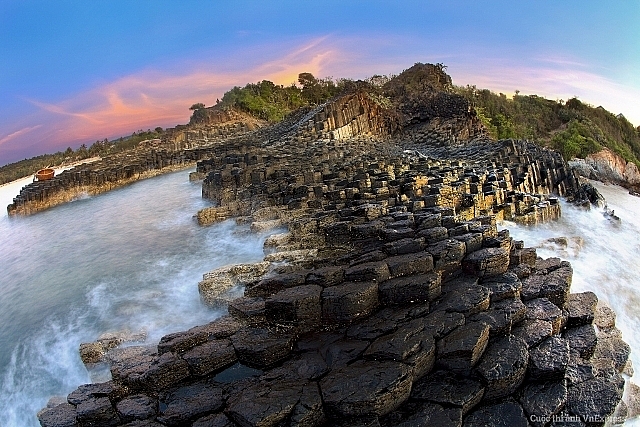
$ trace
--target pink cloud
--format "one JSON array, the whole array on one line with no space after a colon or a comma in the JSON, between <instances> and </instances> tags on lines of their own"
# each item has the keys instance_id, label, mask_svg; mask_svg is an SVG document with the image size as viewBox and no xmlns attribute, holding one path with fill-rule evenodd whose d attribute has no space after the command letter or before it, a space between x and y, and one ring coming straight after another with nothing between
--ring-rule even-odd
<instances>
[{"instance_id":1,"label":"pink cloud","mask_svg":"<svg viewBox=\"0 0 640 427\"><path fill-rule=\"evenodd\" d=\"M27 127L13 132L7 135L0 139L0 145L2 145L12 140L30 132L41 127L41 125L34 125L36 126Z\"/></svg>"}]
</instances>

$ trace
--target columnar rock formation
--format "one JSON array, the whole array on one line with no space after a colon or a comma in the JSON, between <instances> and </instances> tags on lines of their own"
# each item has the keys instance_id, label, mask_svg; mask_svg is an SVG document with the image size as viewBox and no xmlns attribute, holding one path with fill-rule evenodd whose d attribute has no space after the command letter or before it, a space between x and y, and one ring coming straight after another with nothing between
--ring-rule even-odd
<instances>
[{"instance_id":1,"label":"columnar rock formation","mask_svg":"<svg viewBox=\"0 0 640 427\"><path fill-rule=\"evenodd\" d=\"M560 425L571 417L586 425L602 425L609 415L626 416L621 399L629 349L593 293L569 294L573 270L568 263L555 258L545 260L495 226L500 218L532 223L558 217L561 208L555 195L569 196L578 190L577 180L559 155L524 141L486 141L472 109L451 94L427 94L423 104L411 104L406 96L393 115L373 95L359 91L291 115L285 121L183 152L198 157L197 176L203 176L203 195L217 204L196 214L202 226L231 217L250 223L253 230L287 227L289 232L272 235L265 244L271 252L261 264L229 266L206 275L198 286L204 302L211 305L227 304L227 289L242 286L243 296L228 303L228 315L193 329L164 336L157 346L117 348L95 357L110 364L111 381L81 386L67 397L67 402L40 412L41 426L409 426ZM429 88L442 89L451 83L441 68L428 68ZM387 91L401 90L392 84Z\"/></svg>"}]
</instances>

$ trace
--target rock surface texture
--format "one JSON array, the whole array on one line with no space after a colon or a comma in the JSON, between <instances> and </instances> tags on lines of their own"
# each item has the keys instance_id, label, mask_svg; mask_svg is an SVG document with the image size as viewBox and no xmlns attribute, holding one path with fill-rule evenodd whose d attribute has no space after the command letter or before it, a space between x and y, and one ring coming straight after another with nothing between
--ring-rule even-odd
<instances>
[{"instance_id":1,"label":"rock surface texture","mask_svg":"<svg viewBox=\"0 0 640 427\"><path fill-rule=\"evenodd\" d=\"M209 304L224 300L230 286L244 285L245 296L229 304L229 314L210 323L163 337L157 348L129 350L109 360L113 380L81 387L67 397L67 402L39 413L41 426L308 426L433 426L542 425L571 417L587 425L602 425L614 412L622 396L628 347L615 333L615 324L596 315L597 297L592 294L570 295L572 268L566 261L538 258L535 251L496 228L496 219L506 218L531 223L558 217L561 207L551 194L570 195L578 183L558 154L521 141L479 142L481 127L467 105L446 90L448 76L434 72L420 105L401 96L400 116L393 122L367 93L348 94L277 124L230 138L208 148L210 158L198 162L198 172L205 174L202 194L218 203L197 216L202 225L235 215L245 222L280 221L289 231L267 241L270 253L256 270L246 266L205 276L200 289ZM608 325L607 331L594 328L594 322Z\"/></svg>"}]
</instances>

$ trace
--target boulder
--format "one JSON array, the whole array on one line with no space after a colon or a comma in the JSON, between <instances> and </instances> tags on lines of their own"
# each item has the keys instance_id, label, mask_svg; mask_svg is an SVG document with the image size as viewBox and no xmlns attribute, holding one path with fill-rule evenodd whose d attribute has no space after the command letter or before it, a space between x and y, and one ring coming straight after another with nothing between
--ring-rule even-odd
<instances>
[{"instance_id":1,"label":"boulder","mask_svg":"<svg viewBox=\"0 0 640 427\"><path fill-rule=\"evenodd\" d=\"M68 403L62 403L52 408L44 410L38 413L38 419L42 427L78 427L79 425L76 418L77 414L76 407Z\"/></svg>"},{"instance_id":2,"label":"boulder","mask_svg":"<svg viewBox=\"0 0 640 427\"><path fill-rule=\"evenodd\" d=\"M391 278L410 275L427 273L433 269L433 259L431 255L423 252L421 253L393 256L386 259L386 260Z\"/></svg>"},{"instance_id":3,"label":"boulder","mask_svg":"<svg viewBox=\"0 0 640 427\"><path fill-rule=\"evenodd\" d=\"M512 400L508 400L505 402L479 407L469 414L465 419L463 425L465 427L485 427L489 426L496 427L529 427L528 419L520 405Z\"/></svg>"},{"instance_id":4,"label":"boulder","mask_svg":"<svg viewBox=\"0 0 640 427\"><path fill-rule=\"evenodd\" d=\"M537 345L549 337L553 335L553 327L551 322L537 319L526 319L512 329L511 334L524 340L530 348Z\"/></svg>"},{"instance_id":5,"label":"boulder","mask_svg":"<svg viewBox=\"0 0 640 427\"><path fill-rule=\"evenodd\" d=\"M318 325L321 319L322 314L321 305L321 295L323 288L317 285L302 285L281 291L266 300L265 305L266 318L272 324L276 324L294 327L297 331L302 332L310 331Z\"/></svg>"},{"instance_id":6,"label":"boulder","mask_svg":"<svg viewBox=\"0 0 640 427\"><path fill-rule=\"evenodd\" d=\"M228 311L231 316L239 321L254 325L259 325L265 323L266 319L265 314L265 302L264 298L258 297L241 297L229 302L228 307Z\"/></svg>"},{"instance_id":7,"label":"boulder","mask_svg":"<svg viewBox=\"0 0 640 427\"><path fill-rule=\"evenodd\" d=\"M560 380L551 382L537 382L526 384L518 394L518 399L529 419L532 424L537 427L542 427L548 425L548 421L551 420L564 409L567 401L567 388L563 381Z\"/></svg>"},{"instance_id":8,"label":"boulder","mask_svg":"<svg viewBox=\"0 0 640 427\"><path fill-rule=\"evenodd\" d=\"M157 418L159 422L171 426L182 426L212 412L221 410L224 404L222 390L214 383L206 380L172 390L161 398L161 408L160 413Z\"/></svg>"},{"instance_id":9,"label":"boulder","mask_svg":"<svg viewBox=\"0 0 640 427\"><path fill-rule=\"evenodd\" d=\"M388 279L390 276L389 269L386 263L381 261L376 262L372 262L360 264L348 268L345 272L345 280L355 282L381 282Z\"/></svg>"},{"instance_id":10,"label":"boulder","mask_svg":"<svg viewBox=\"0 0 640 427\"><path fill-rule=\"evenodd\" d=\"M526 319L533 320L541 320L550 322L553 330L553 334L557 334L562 326L564 319L562 311L554 304L545 298L539 298L531 300L525 301L526 309Z\"/></svg>"},{"instance_id":11,"label":"boulder","mask_svg":"<svg viewBox=\"0 0 640 427\"><path fill-rule=\"evenodd\" d=\"M597 296L592 292L583 292L585 293L569 294L568 297L565 308L568 314L566 327L582 326L593 323L595 316L595 312L598 301Z\"/></svg>"},{"instance_id":12,"label":"boulder","mask_svg":"<svg viewBox=\"0 0 640 427\"><path fill-rule=\"evenodd\" d=\"M597 336L594 327L590 324L568 329L564 331L563 336L569 343L569 345L572 351L576 351L582 359L590 359L593 354L594 353L597 341Z\"/></svg>"},{"instance_id":13,"label":"boulder","mask_svg":"<svg viewBox=\"0 0 640 427\"><path fill-rule=\"evenodd\" d=\"M563 379L569 363L570 350L568 341L557 336L552 336L534 348L530 350L529 369L529 374L532 379L538 380Z\"/></svg>"},{"instance_id":14,"label":"boulder","mask_svg":"<svg viewBox=\"0 0 640 427\"><path fill-rule=\"evenodd\" d=\"M139 394L135 395L129 396L116 403L116 409L120 417L121 421L125 423L137 420L143 420L155 417L158 407L158 402L155 400L143 394Z\"/></svg>"},{"instance_id":15,"label":"boulder","mask_svg":"<svg viewBox=\"0 0 640 427\"><path fill-rule=\"evenodd\" d=\"M621 398L624 386L624 380L613 382L600 378L594 378L569 387L568 391L567 406L568 411L581 417L584 422L591 424L603 424L608 416L612 415Z\"/></svg>"}]
</instances>

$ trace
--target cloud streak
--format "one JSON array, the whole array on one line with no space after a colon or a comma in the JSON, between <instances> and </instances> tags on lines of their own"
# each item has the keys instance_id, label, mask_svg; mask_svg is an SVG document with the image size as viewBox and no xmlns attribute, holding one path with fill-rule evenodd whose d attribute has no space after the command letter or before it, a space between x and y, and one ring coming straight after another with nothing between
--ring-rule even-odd
<instances>
[{"instance_id":1,"label":"cloud streak","mask_svg":"<svg viewBox=\"0 0 640 427\"><path fill-rule=\"evenodd\" d=\"M12 140L28 133L41 127L43 125L34 125L36 126L32 126L20 129L9 134L0 139L0 145L2 145Z\"/></svg>"}]
</instances>

